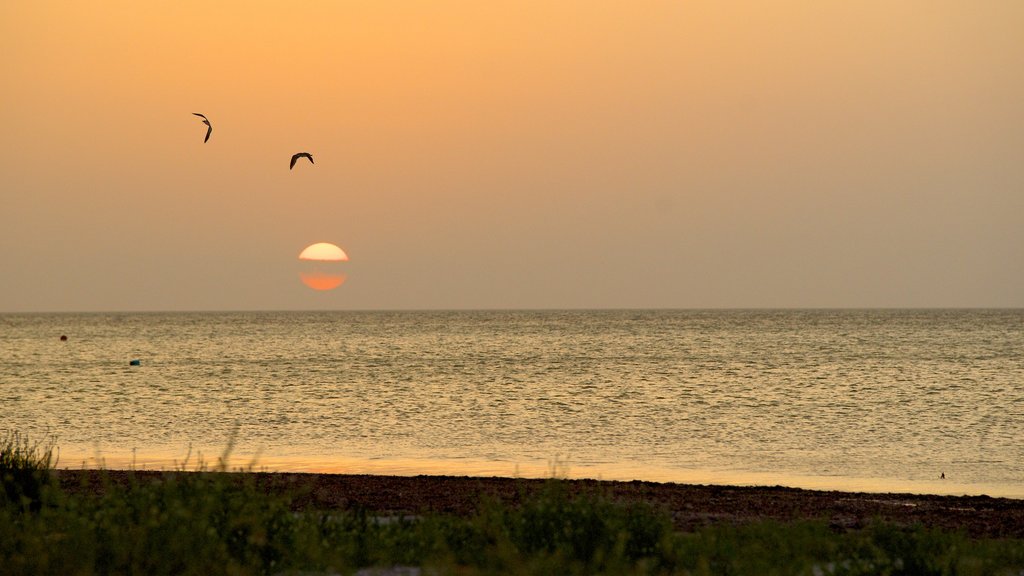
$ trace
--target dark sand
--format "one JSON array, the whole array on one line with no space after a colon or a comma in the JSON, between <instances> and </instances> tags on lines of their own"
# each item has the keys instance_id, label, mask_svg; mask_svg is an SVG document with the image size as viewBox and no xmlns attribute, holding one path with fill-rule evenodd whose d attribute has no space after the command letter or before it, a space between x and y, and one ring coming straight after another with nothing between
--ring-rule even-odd
<instances>
[{"instance_id":1,"label":"dark sand","mask_svg":"<svg viewBox=\"0 0 1024 576\"><path fill-rule=\"evenodd\" d=\"M962 530L973 537L1003 537L1024 538L1024 500L975 496L950 496L860 493L806 490L780 487L744 487L585 480L564 480L570 491L597 490L614 499L625 501L644 501L668 511L678 529L689 530L715 523L739 524L766 520L783 521L819 519L838 529L851 529L864 526L876 519L903 525L919 525L947 530ZM541 489L547 480L437 476L410 477L365 475L277 473L244 473L269 492L289 490L298 495L293 504L296 509L342 510L360 508L382 515L415 515L429 513L471 515L482 501L498 500L514 506L523 496ZM130 473L143 482L155 480L168 473L148 471L129 472L117 471L59 470L59 479L64 489L75 492L100 490L103 484L102 475L108 475L107 482L128 485ZM241 480L243 473L230 473Z\"/></svg>"}]
</instances>

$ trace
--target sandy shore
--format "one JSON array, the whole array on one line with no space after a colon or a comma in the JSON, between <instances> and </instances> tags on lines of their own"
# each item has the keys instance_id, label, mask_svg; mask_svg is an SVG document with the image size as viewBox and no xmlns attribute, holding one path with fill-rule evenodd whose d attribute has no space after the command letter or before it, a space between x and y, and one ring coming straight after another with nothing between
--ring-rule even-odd
<instances>
[{"instance_id":1,"label":"sandy shore","mask_svg":"<svg viewBox=\"0 0 1024 576\"><path fill-rule=\"evenodd\" d=\"M906 525L916 524L949 530L963 530L972 536L1024 538L1024 500L971 496L947 496L816 491L779 487L746 487L584 480L564 480L571 491L598 490L613 498L624 501L645 501L668 511L679 529L689 530L716 522L743 523L764 520L786 521L804 519L822 519L837 528L858 528L875 519ZM331 510L362 508L381 514L392 515L439 513L471 515L482 501L496 499L514 506L525 494L541 490L546 480L441 476L398 476L245 472L268 492L289 490L300 495L294 502L296 508ZM84 484L97 491L102 484L101 475L108 474L108 482L127 485L130 473L142 481L153 481L166 473L150 471L129 472L119 471L59 470L61 486L70 491L81 491ZM243 473L231 473L241 479Z\"/></svg>"}]
</instances>

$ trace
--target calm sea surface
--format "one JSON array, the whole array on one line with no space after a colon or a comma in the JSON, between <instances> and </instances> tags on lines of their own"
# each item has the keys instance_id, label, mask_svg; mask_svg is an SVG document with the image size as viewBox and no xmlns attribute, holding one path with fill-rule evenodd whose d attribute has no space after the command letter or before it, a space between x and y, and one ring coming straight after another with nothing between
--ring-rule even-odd
<instances>
[{"instance_id":1,"label":"calm sea surface","mask_svg":"<svg viewBox=\"0 0 1024 576\"><path fill-rule=\"evenodd\" d=\"M56 436L61 466L171 467L216 461L230 444L232 463L276 470L540 476L554 474L612 479L787 485L814 488L980 494L1024 498L1024 310L786 311L585 311L65 314L0 314L0 428L20 431L35 439Z\"/></svg>"}]
</instances>

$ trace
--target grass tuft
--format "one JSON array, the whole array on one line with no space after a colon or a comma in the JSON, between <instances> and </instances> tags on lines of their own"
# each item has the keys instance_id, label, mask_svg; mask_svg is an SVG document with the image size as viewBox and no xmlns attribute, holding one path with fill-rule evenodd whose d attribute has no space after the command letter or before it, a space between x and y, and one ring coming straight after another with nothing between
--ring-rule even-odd
<instances>
[{"instance_id":1,"label":"grass tuft","mask_svg":"<svg viewBox=\"0 0 1024 576\"><path fill-rule=\"evenodd\" d=\"M27 436L15 431L5 431L0 439L0 480L3 486L0 496L4 503L25 510L38 510L42 503L45 491L54 485L52 468L56 465L55 450L55 442L51 439L41 444L31 442Z\"/></svg>"}]
</instances>

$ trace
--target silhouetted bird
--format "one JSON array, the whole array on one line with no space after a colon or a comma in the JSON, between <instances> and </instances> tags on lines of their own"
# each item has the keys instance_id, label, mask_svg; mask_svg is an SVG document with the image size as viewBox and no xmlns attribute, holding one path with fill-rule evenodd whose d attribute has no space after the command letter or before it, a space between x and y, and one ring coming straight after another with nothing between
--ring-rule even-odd
<instances>
[{"instance_id":1,"label":"silhouetted bird","mask_svg":"<svg viewBox=\"0 0 1024 576\"><path fill-rule=\"evenodd\" d=\"M208 141L212 132L212 126L208 119L202 114L198 113L192 113L195 115L201 117L203 122L208 128L204 140L204 144Z\"/></svg>"},{"instance_id":2,"label":"silhouetted bird","mask_svg":"<svg viewBox=\"0 0 1024 576\"><path fill-rule=\"evenodd\" d=\"M289 169L291 170L294 166L300 157L304 157L308 158L310 162L315 164L312 157L310 153L307 152L295 153L291 158L290 165Z\"/></svg>"}]
</instances>

